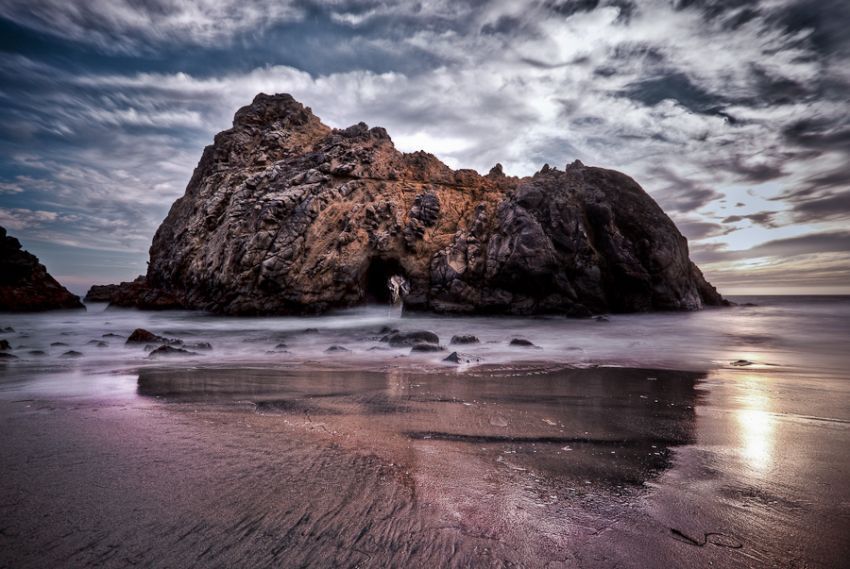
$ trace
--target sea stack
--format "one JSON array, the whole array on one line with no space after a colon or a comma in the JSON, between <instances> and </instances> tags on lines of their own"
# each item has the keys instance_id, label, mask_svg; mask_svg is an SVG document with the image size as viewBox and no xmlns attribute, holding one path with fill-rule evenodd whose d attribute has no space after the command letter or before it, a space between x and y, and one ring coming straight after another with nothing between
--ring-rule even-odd
<instances>
[{"instance_id":1,"label":"sea stack","mask_svg":"<svg viewBox=\"0 0 850 569\"><path fill-rule=\"evenodd\" d=\"M60 309L85 308L79 298L71 293L54 279L36 257L23 249L18 239L8 236L5 228L0 227L0 311L16 311L27 312Z\"/></svg>"},{"instance_id":2,"label":"sea stack","mask_svg":"<svg viewBox=\"0 0 850 569\"><path fill-rule=\"evenodd\" d=\"M660 207L634 180L622 173L575 162L563 169L545 166L533 176L521 178L506 175L497 163L485 177L472 170L452 170L428 152L398 152L386 130L361 123L344 129L331 129L291 95L260 95L236 113L232 128L218 134L205 150L183 196L176 201L153 239L143 295L165 296L181 306L231 314L308 314L371 302L390 302L387 283L394 275L406 284L405 308L447 313L562 314L579 316L593 313L696 309L725 302L689 259L687 241Z\"/></svg>"}]
</instances>

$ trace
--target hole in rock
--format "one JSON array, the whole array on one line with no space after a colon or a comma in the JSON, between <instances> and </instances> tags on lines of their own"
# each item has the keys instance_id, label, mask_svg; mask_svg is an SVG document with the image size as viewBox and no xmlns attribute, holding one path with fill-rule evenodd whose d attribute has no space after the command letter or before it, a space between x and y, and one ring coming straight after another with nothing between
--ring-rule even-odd
<instances>
[{"instance_id":1,"label":"hole in rock","mask_svg":"<svg viewBox=\"0 0 850 569\"><path fill-rule=\"evenodd\" d=\"M371 262L366 272L364 289L365 294L364 301L367 303L390 304L392 301L389 286L389 279L397 274L406 278L406 273L398 261L394 259L390 259L374 258Z\"/></svg>"}]
</instances>

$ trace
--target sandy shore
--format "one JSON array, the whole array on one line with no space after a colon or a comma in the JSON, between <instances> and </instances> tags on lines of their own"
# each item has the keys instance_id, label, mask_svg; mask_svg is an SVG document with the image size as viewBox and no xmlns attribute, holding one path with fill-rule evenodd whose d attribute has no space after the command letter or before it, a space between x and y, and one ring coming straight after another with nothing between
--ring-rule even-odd
<instances>
[{"instance_id":1,"label":"sandy shore","mask_svg":"<svg viewBox=\"0 0 850 569\"><path fill-rule=\"evenodd\" d=\"M614 368L576 370L540 365L525 368L489 367L462 374L242 369L142 370L140 377L109 378L110 385L131 381L133 389L46 390L38 378L5 385L0 397L3 451L0 455L0 567L460 567L841 567L850 554L850 410L844 384L749 371L701 373Z\"/></svg>"}]
</instances>

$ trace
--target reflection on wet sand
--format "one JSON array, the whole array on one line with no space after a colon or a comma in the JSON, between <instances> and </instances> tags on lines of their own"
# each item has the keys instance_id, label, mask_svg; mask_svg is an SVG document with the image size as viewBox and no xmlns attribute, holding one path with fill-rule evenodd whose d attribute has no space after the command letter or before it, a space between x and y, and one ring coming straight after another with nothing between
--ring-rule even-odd
<instances>
[{"instance_id":1,"label":"reflection on wet sand","mask_svg":"<svg viewBox=\"0 0 850 569\"><path fill-rule=\"evenodd\" d=\"M763 471L772 467L774 447L774 423L776 419L770 405L770 391L764 386L765 378L754 375L741 375L740 380L741 389L746 392L740 397L740 407L736 412L740 431L741 451L744 460L748 467L757 471Z\"/></svg>"},{"instance_id":2,"label":"reflection on wet sand","mask_svg":"<svg viewBox=\"0 0 850 569\"><path fill-rule=\"evenodd\" d=\"M504 469L536 473L560 484L552 491L582 492L587 485L597 490L641 485L653 474L668 466L670 448L694 441L695 384L701 373L614 368L540 370L508 367L484 367L463 375L431 374L399 371L379 372L304 371L201 369L182 370L146 369L139 373L138 394L164 398L170 401L229 409L247 408L260 415L275 415L344 435L353 448L365 448L384 455L399 463L406 456L413 462L407 467L427 473L432 453L453 453L458 461L482 460L488 473L497 476ZM456 472L462 465L447 466Z\"/></svg>"}]
</instances>

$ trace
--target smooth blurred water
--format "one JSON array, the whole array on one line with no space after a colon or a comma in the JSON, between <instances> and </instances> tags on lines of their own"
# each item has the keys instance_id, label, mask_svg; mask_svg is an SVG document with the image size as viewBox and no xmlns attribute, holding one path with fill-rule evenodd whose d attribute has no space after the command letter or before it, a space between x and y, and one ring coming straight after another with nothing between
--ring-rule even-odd
<instances>
[{"instance_id":1,"label":"smooth blurred water","mask_svg":"<svg viewBox=\"0 0 850 569\"><path fill-rule=\"evenodd\" d=\"M10 371L67 369L94 372L142 366L181 365L281 364L286 366L319 364L364 367L417 367L444 364L442 360L454 349L479 358L483 364L542 361L584 366L595 364L697 370L707 370L727 366L738 359L753 362L752 369L805 370L807 375L846 376L850 363L850 297L772 297L734 297L737 302L757 305L683 313L609 315L607 322L592 319L495 317L447 317L418 314L395 317L386 306L372 306L315 317L235 318L188 311L147 312L109 308L102 304L90 304L87 311L65 311L34 314L8 314L0 317L0 329L11 326L15 332L0 333L0 339L8 340L17 359L0 360L7 376ZM198 355L151 359L144 346L124 344L127 337L137 327L189 343L210 342L214 350L198 351ZM436 353L410 353L410 348L391 348L380 341L382 328L435 331L447 351ZM477 345L449 346L454 334L473 334L482 341ZM535 343L535 347L509 346L512 338L523 338ZM347 352L324 352L333 345L346 347ZM63 356L69 351L80 352L80 357Z\"/></svg>"}]
</instances>

